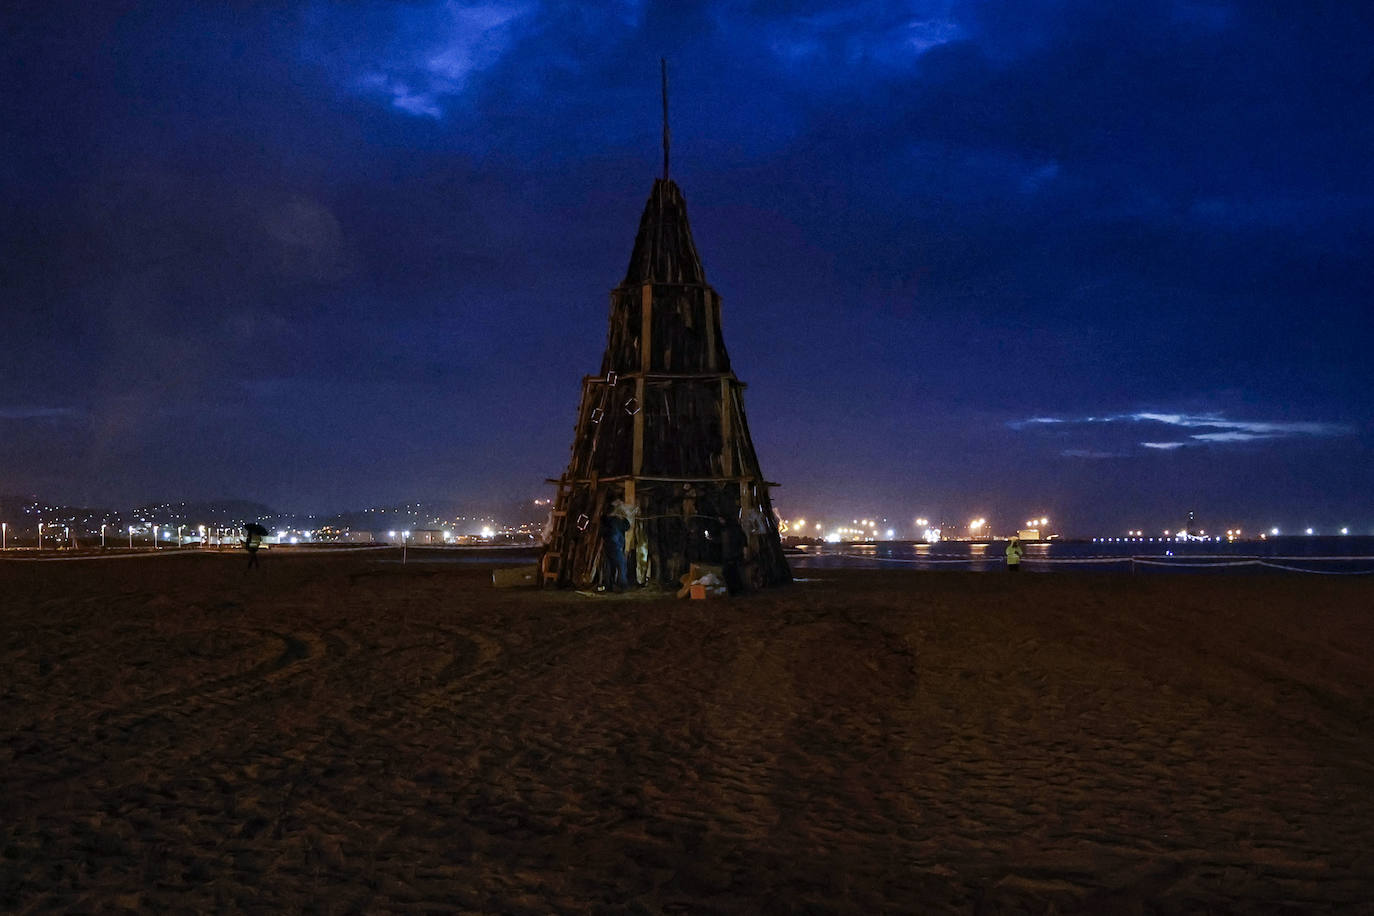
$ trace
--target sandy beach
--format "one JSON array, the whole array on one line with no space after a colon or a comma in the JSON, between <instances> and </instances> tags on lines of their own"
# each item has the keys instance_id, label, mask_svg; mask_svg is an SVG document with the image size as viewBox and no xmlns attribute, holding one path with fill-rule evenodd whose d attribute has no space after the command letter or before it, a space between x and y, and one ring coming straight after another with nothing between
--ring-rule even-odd
<instances>
[{"instance_id":1,"label":"sandy beach","mask_svg":"<svg viewBox=\"0 0 1374 916\"><path fill-rule=\"evenodd\" d=\"M739 599L705 601L492 589L489 565L384 562L379 554L267 555L251 574L237 553L63 563L0 563L0 912L995 913L1374 912L1374 577L1065 574L824 570L788 587Z\"/></svg>"}]
</instances>

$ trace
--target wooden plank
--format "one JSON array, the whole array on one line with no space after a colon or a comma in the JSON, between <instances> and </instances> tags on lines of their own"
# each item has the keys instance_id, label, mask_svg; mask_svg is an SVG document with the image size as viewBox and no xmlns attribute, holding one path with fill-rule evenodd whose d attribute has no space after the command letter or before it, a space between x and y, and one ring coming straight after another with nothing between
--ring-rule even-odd
<instances>
[{"instance_id":1,"label":"wooden plank","mask_svg":"<svg viewBox=\"0 0 1374 916\"><path fill-rule=\"evenodd\" d=\"M646 283L642 288L641 294L640 369L642 373L649 373L652 367L652 326L653 298L652 285Z\"/></svg>"},{"instance_id":2,"label":"wooden plank","mask_svg":"<svg viewBox=\"0 0 1374 916\"><path fill-rule=\"evenodd\" d=\"M733 393L728 379L722 378L720 382L720 393L719 408L722 438L721 465L724 475L728 477L733 475L735 470L732 398Z\"/></svg>"},{"instance_id":3,"label":"wooden plank","mask_svg":"<svg viewBox=\"0 0 1374 916\"><path fill-rule=\"evenodd\" d=\"M633 417L633 439L631 472L635 477L642 472L643 466L644 449L645 393L645 381L642 376L635 381L635 387L638 410ZM627 493L626 501L632 503L631 494Z\"/></svg>"},{"instance_id":4,"label":"wooden plank","mask_svg":"<svg viewBox=\"0 0 1374 916\"><path fill-rule=\"evenodd\" d=\"M713 290L708 289L705 293L706 313L705 317L707 341L707 368L713 371L717 369L717 354L716 329L719 319L718 311L720 300Z\"/></svg>"}]
</instances>

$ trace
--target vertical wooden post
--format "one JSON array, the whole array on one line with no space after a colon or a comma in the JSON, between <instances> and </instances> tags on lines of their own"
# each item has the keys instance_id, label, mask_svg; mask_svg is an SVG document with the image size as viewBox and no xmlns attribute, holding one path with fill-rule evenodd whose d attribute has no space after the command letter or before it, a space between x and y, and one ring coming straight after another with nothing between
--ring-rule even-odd
<instances>
[{"instance_id":1,"label":"vertical wooden post","mask_svg":"<svg viewBox=\"0 0 1374 916\"><path fill-rule=\"evenodd\" d=\"M720 301L718 296L709 288L703 291L706 307L705 319L707 340L707 369L713 372L718 370L716 335L716 328L720 318L719 311Z\"/></svg>"},{"instance_id":2,"label":"vertical wooden post","mask_svg":"<svg viewBox=\"0 0 1374 916\"><path fill-rule=\"evenodd\" d=\"M732 399L729 379L724 377L719 380L720 392L720 407L722 442L722 459L721 464L723 476L733 477L735 472Z\"/></svg>"},{"instance_id":3,"label":"vertical wooden post","mask_svg":"<svg viewBox=\"0 0 1374 916\"><path fill-rule=\"evenodd\" d=\"M640 371L635 384L635 393L637 410L633 418L631 477L626 486L626 502L633 504L634 497L635 479L641 475L643 470L646 376L652 369L652 339L653 289L651 284L645 284L642 288L641 306L640 355Z\"/></svg>"},{"instance_id":4,"label":"vertical wooden post","mask_svg":"<svg viewBox=\"0 0 1374 916\"><path fill-rule=\"evenodd\" d=\"M647 374L652 369L652 309L653 293L651 284L645 284L642 288L640 347L641 364L640 371Z\"/></svg>"},{"instance_id":5,"label":"vertical wooden post","mask_svg":"<svg viewBox=\"0 0 1374 916\"><path fill-rule=\"evenodd\" d=\"M633 417L633 433L631 478L638 478L643 472L645 400L646 389L644 376L640 375L635 384L635 392L637 411ZM633 492L633 479L627 484L626 495L626 501L630 503Z\"/></svg>"}]
</instances>

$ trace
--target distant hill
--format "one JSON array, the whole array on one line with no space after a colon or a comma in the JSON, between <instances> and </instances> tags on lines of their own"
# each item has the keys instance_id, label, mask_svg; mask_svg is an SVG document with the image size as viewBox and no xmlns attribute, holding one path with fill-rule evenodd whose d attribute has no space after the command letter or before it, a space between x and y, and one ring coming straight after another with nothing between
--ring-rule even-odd
<instances>
[{"instance_id":1,"label":"distant hill","mask_svg":"<svg viewBox=\"0 0 1374 916\"><path fill-rule=\"evenodd\" d=\"M460 533L475 533L487 526L519 525L523 523L542 524L549 508L535 504L533 499L492 499L480 505L452 500L437 500L353 508L337 512L301 513L282 512L260 502L229 497L196 501L150 501L126 508L92 507L67 504L33 495L0 495L0 519L15 529L39 522L71 525L76 531L97 532L103 523L116 528L153 522L163 525L200 525L236 527L248 522L258 522L271 527L317 529L325 525L361 531L416 530L443 528Z\"/></svg>"}]
</instances>

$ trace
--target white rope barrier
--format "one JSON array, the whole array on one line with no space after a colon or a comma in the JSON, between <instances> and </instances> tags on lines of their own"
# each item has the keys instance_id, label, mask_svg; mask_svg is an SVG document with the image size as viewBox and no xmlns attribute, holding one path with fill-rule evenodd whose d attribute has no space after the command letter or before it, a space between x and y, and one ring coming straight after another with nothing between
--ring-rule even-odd
<instances>
[{"instance_id":1,"label":"white rope barrier","mask_svg":"<svg viewBox=\"0 0 1374 916\"><path fill-rule=\"evenodd\" d=\"M1133 557L1131 562L1143 565L1183 568L1216 568L1260 565L1259 560L1249 559L1235 561L1213 562L1177 562L1170 560L1158 560L1151 558Z\"/></svg>"},{"instance_id":2,"label":"white rope barrier","mask_svg":"<svg viewBox=\"0 0 1374 916\"><path fill-rule=\"evenodd\" d=\"M1206 555L1184 555L1166 558L1144 557L1140 556L1071 558L1022 557L1021 563L1037 565L1100 565L1125 564L1186 569L1204 569L1258 566L1292 572L1322 575L1374 575L1374 570L1320 570L1282 564L1272 561L1279 560L1306 562L1334 561L1341 562L1361 561L1374 563L1374 557L1364 556L1280 557L1267 558L1247 557L1225 560ZM942 564L967 566L992 563L1003 565L1002 557L993 556L958 558L941 557L913 558L885 557L852 553L830 555L839 558L912 565L929 565ZM822 559L827 555L812 555L806 559Z\"/></svg>"},{"instance_id":3,"label":"white rope barrier","mask_svg":"<svg viewBox=\"0 0 1374 916\"><path fill-rule=\"evenodd\" d=\"M1074 558L1023 557L1021 563L1046 564L1084 565L1101 564L1115 564L1132 562L1132 557L1108 557Z\"/></svg>"},{"instance_id":4,"label":"white rope barrier","mask_svg":"<svg viewBox=\"0 0 1374 916\"><path fill-rule=\"evenodd\" d=\"M346 553L372 551L391 549L400 549L399 545L381 544L352 547L302 547L294 545L290 546L276 545L285 553L295 554L299 553L320 554Z\"/></svg>"},{"instance_id":5,"label":"white rope barrier","mask_svg":"<svg viewBox=\"0 0 1374 916\"><path fill-rule=\"evenodd\" d=\"M1279 556L1255 557L1255 559L1265 562L1274 561L1361 561L1374 562L1374 556L1349 555L1331 556Z\"/></svg>"},{"instance_id":6,"label":"white rope barrier","mask_svg":"<svg viewBox=\"0 0 1374 916\"><path fill-rule=\"evenodd\" d=\"M141 559L180 555L228 556L242 557L244 550L240 547L223 550L211 548L188 547L184 548L172 548L146 549L140 552L94 553L69 556L20 556L0 555L0 561L17 562L73 562L97 560ZM284 547L278 544L278 549L290 554L329 554L398 549L398 546L382 544L356 547Z\"/></svg>"},{"instance_id":7,"label":"white rope barrier","mask_svg":"<svg viewBox=\"0 0 1374 916\"><path fill-rule=\"evenodd\" d=\"M204 552L199 548L167 548L140 552L130 552L107 554L87 554L72 556L1 556L0 560L12 562L71 562L93 560L111 560L198 554Z\"/></svg>"},{"instance_id":8,"label":"white rope barrier","mask_svg":"<svg viewBox=\"0 0 1374 916\"><path fill-rule=\"evenodd\" d=\"M993 557L947 558L901 558L870 556L861 554L837 554L832 556L854 559L870 560L882 562L915 564L916 563L926 564L931 563L967 564L981 562L1001 562L1000 558ZM809 559L821 559L825 555L815 555Z\"/></svg>"},{"instance_id":9,"label":"white rope barrier","mask_svg":"<svg viewBox=\"0 0 1374 916\"><path fill-rule=\"evenodd\" d=\"M1258 565L1288 571L1324 575L1374 575L1374 570L1320 570L1300 568L1264 561L1258 561ZM1353 559L1371 559L1369 558L1349 558Z\"/></svg>"},{"instance_id":10,"label":"white rope barrier","mask_svg":"<svg viewBox=\"0 0 1374 916\"><path fill-rule=\"evenodd\" d=\"M999 556L993 556L961 558L936 557L922 558L898 558L846 553L834 555L840 557L894 563L917 564L951 564L992 563L1002 564L1004 560ZM1041 558L1023 557L1021 563L1050 564L1117 564L1131 562L1131 557L1056 558ZM826 555L815 555L809 559L820 559Z\"/></svg>"}]
</instances>

